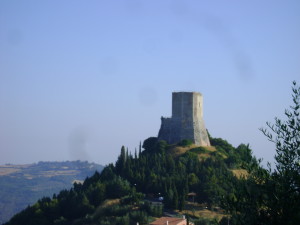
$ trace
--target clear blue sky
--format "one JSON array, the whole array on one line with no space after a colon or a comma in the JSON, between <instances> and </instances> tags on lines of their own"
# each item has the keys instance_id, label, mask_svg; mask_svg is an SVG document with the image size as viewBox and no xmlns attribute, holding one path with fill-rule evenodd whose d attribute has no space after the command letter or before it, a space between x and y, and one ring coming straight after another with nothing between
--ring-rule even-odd
<instances>
[{"instance_id":1,"label":"clear blue sky","mask_svg":"<svg viewBox=\"0 0 300 225\"><path fill-rule=\"evenodd\" d=\"M283 115L284 111L291 103L291 85L293 80L300 81L300 1L260 1L142 1L134 0L120 1L30 1L0 0L0 164L9 163L31 163L39 161L62 160L87 160L105 164L115 161L123 144L133 152L140 142L148 137L157 135L160 125L160 116L171 116L171 91L200 91L204 97L204 119L211 136L224 138L236 146L242 143L249 143L257 157L262 157L266 161L273 161L274 146L268 142L258 129L264 125L266 121L274 121L274 117Z\"/></svg>"}]
</instances>

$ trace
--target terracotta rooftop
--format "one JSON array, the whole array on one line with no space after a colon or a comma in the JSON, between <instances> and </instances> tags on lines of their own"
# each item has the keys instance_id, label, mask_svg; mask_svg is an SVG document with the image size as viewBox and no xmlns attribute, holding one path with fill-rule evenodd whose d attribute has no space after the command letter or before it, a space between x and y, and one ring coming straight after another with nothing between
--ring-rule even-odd
<instances>
[{"instance_id":1,"label":"terracotta rooftop","mask_svg":"<svg viewBox=\"0 0 300 225\"><path fill-rule=\"evenodd\" d=\"M186 221L186 220L182 218L166 217L162 217L156 220L149 224L152 225L166 225L167 223L168 220L168 225L176 225L180 223L181 224Z\"/></svg>"}]
</instances>

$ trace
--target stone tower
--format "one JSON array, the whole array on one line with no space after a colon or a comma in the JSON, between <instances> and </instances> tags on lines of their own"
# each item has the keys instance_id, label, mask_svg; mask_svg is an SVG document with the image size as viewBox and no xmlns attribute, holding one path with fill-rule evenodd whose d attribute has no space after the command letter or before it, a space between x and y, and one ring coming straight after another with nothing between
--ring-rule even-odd
<instances>
[{"instance_id":1,"label":"stone tower","mask_svg":"<svg viewBox=\"0 0 300 225\"><path fill-rule=\"evenodd\" d=\"M203 119L203 98L201 94L197 92L172 92L172 118L167 118L161 117L161 125L158 136L158 140L164 140L171 144L177 143L184 139L192 140L196 145L205 146L210 146L210 143Z\"/></svg>"}]
</instances>

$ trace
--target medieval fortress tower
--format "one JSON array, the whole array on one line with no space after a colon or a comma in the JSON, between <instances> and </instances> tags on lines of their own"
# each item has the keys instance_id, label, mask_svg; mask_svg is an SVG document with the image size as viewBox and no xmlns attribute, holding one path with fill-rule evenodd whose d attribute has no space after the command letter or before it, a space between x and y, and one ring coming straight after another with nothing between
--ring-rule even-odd
<instances>
[{"instance_id":1,"label":"medieval fortress tower","mask_svg":"<svg viewBox=\"0 0 300 225\"><path fill-rule=\"evenodd\" d=\"M201 93L195 92L172 92L172 117L170 118L161 117L161 125L158 136L158 140L164 140L171 144L177 143L185 139L193 141L195 145L206 146L210 146L210 143L203 119L203 98Z\"/></svg>"}]
</instances>

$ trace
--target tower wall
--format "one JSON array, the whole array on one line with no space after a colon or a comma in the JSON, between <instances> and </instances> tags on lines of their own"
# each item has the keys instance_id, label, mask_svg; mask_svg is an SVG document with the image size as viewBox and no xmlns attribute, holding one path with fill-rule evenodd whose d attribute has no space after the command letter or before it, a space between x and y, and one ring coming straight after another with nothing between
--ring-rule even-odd
<instances>
[{"instance_id":1,"label":"tower wall","mask_svg":"<svg viewBox=\"0 0 300 225\"><path fill-rule=\"evenodd\" d=\"M161 126L158 137L159 140L166 140L169 144L177 143L184 139L192 140L196 145L209 146L210 144L209 140L202 116L203 116L203 98L201 94L196 92L172 92L172 118L162 118Z\"/></svg>"},{"instance_id":2,"label":"tower wall","mask_svg":"<svg viewBox=\"0 0 300 225\"><path fill-rule=\"evenodd\" d=\"M192 112L193 106L193 92L173 92L172 95L172 118L187 119L192 118L193 116L193 110Z\"/></svg>"}]
</instances>

